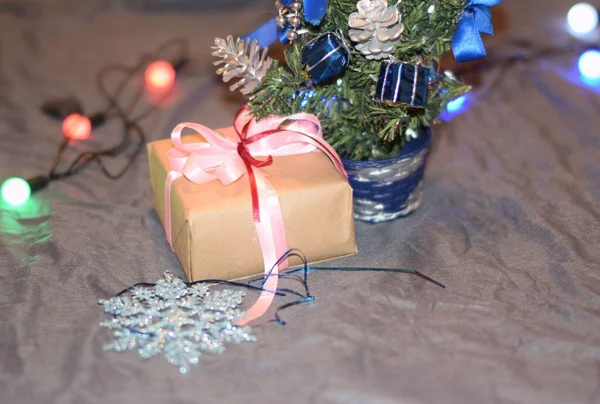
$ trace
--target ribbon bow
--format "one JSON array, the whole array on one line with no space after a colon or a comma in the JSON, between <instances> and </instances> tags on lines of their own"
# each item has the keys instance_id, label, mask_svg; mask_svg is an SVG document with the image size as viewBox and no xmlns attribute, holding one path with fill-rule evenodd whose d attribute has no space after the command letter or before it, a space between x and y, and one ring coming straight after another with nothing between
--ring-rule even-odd
<instances>
[{"instance_id":1,"label":"ribbon bow","mask_svg":"<svg viewBox=\"0 0 600 404\"><path fill-rule=\"evenodd\" d=\"M496 5L502 2L502 0L468 0L466 5L458 22L452 43L453 52L456 60L460 63L481 59L487 55L484 43L481 37L481 32L493 36L494 32L492 21L491 7Z\"/></svg>"},{"instance_id":2,"label":"ribbon bow","mask_svg":"<svg viewBox=\"0 0 600 404\"><path fill-rule=\"evenodd\" d=\"M257 40L260 47L266 47L271 45L278 40L285 45L289 42L286 37L286 33L287 29L282 29L277 26L276 19L272 18L260 27L243 38L245 40ZM327 7L327 0L302 0L303 8L304 20L314 26L318 26L321 22L325 15ZM284 7L288 7L293 2L299 0L280 0Z\"/></svg>"},{"instance_id":3,"label":"ribbon bow","mask_svg":"<svg viewBox=\"0 0 600 404\"><path fill-rule=\"evenodd\" d=\"M278 270L288 267L285 261L277 265L278 259L288 250L282 214L278 197L273 187L258 168L272 164L273 158L307 153L318 149L324 152L343 176L348 177L340 158L328 143L324 141L320 123L315 116L304 113L295 114L288 117L269 117L259 121L255 120L247 107L242 107L235 116L234 126L238 139L230 140L203 125L192 123L181 123L173 129L171 136L173 147L167 154L170 169L165 186L165 228L168 242L173 247L171 215L171 185L177 178L184 177L195 184L202 184L214 181L219 181L226 186L247 175L249 181L254 222L264 259L264 267L267 278L258 302L247 311L247 316L237 323L246 324L262 316L270 306L277 288ZM192 129L204 137L206 143L183 143L181 137L182 131L186 128Z\"/></svg>"}]
</instances>

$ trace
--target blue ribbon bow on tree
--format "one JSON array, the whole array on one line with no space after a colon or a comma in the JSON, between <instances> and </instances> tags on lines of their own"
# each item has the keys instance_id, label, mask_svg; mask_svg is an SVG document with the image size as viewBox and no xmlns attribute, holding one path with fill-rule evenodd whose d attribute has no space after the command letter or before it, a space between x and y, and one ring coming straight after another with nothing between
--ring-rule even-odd
<instances>
[{"instance_id":1,"label":"blue ribbon bow on tree","mask_svg":"<svg viewBox=\"0 0 600 404\"><path fill-rule=\"evenodd\" d=\"M286 37L286 33L290 26L283 29L279 28L274 17L257 29L243 38L245 40L257 40L260 47L266 47L271 45L278 40L285 44L289 42ZM325 15L327 6L327 0L303 0L303 9L304 21L314 26L318 26ZM295 0L280 0L285 7L287 7Z\"/></svg>"},{"instance_id":2,"label":"blue ribbon bow on tree","mask_svg":"<svg viewBox=\"0 0 600 404\"><path fill-rule=\"evenodd\" d=\"M493 36L494 32L492 21L491 7L496 5L502 2L502 0L468 0L456 28L452 43L453 52L456 60L460 63L481 59L487 55L484 43L481 37L482 32Z\"/></svg>"}]
</instances>

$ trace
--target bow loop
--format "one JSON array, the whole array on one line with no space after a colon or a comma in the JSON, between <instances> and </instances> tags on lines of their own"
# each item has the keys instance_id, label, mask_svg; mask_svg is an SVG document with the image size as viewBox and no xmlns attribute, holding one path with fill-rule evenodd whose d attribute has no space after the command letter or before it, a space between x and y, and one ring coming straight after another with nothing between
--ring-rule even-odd
<instances>
[{"instance_id":1,"label":"bow loop","mask_svg":"<svg viewBox=\"0 0 600 404\"><path fill-rule=\"evenodd\" d=\"M472 13L475 27L482 33L493 36L494 34L494 30L492 22L492 17L491 8L487 6L481 5L473 5L465 10L465 13L469 12Z\"/></svg>"},{"instance_id":2,"label":"bow loop","mask_svg":"<svg viewBox=\"0 0 600 404\"><path fill-rule=\"evenodd\" d=\"M484 43L480 34L494 35L494 31L492 23L492 18L491 7L502 2L502 0L468 0L468 1L458 22L452 43L453 52L456 60L460 63L481 59L487 55Z\"/></svg>"},{"instance_id":3,"label":"bow loop","mask_svg":"<svg viewBox=\"0 0 600 404\"><path fill-rule=\"evenodd\" d=\"M181 171L184 176L192 182L196 184L202 184L210 182L215 180L218 178L208 172L203 164L204 162L201 155L197 154L191 154L187 159Z\"/></svg>"},{"instance_id":4,"label":"bow loop","mask_svg":"<svg viewBox=\"0 0 600 404\"><path fill-rule=\"evenodd\" d=\"M243 177L247 170L247 167L239 156L236 154L231 156L227 159L219 166L215 169L215 173L216 179L220 181L223 186L227 186L233 183L242 177Z\"/></svg>"}]
</instances>

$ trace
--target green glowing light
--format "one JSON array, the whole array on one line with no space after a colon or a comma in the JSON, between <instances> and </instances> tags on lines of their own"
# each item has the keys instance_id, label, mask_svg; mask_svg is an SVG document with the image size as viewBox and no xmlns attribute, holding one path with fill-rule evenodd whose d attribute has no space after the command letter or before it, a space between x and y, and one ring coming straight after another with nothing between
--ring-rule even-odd
<instances>
[{"instance_id":1,"label":"green glowing light","mask_svg":"<svg viewBox=\"0 0 600 404\"><path fill-rule=\"evenodd\" d=\"M5 181L0 189L0 193L3 201L8 204L14 206L20 206L27 202L31 194L31 190L28 182L20 178L10 178Z\"/></svg>"}]
</instances>

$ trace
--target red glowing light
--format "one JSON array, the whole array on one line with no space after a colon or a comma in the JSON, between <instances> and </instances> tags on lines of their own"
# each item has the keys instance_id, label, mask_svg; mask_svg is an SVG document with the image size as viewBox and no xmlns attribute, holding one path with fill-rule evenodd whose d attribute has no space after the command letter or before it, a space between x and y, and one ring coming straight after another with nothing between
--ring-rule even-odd
<instances>
[{"instance_id":1,"label":"red glowing light","mask_svg":"<svg viewBox=\"0 0 600 404\"><path fill-rule=\"evenodd\" d=\"M81 140L86 139L90 136L92 128L91 120L87 117L79 114L71 114L65 118L62 125L62 129L65 136L71 139Z\"/></svg>"},{"instance_id":2,"label":"red glowing light","mask_svg":"<svg viewBox=\"0 0 600 404\"><path fill-rule=\"evenodd\" d=\"M167 91L171 89L175 81L175 71L172 65L168 62L159 60L149 64L145 72L145 81L146 85L150 90L159 91Z\"/></svg>"}]
</instances>

